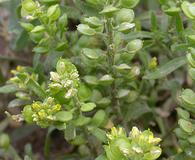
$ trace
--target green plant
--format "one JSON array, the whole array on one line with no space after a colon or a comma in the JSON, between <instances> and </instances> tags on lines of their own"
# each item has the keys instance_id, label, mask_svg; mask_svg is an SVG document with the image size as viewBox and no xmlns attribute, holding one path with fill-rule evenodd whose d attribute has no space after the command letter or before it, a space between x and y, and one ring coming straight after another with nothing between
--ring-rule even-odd
<instances>
[{"instance_id":1,"label":"green plant","mask_svg":"<svg viewBox=\"0 0 195 160\"><path fill-rule=\"evenodd\" d=\"M73 148L66 158L71 159L122 160L139 160L172 159L193 160L195 147L194 98L193 83L195 72L195 35L194 26L195 12L194 5L191 1L175 0L143 1L135 0L75 0L71 1L47 0L22 0L18 9L21 20L20 24L33 43L33 50L34 54L32 67L20 66L11 71L13 77L8 80L6 85L0 88L0 93L15 93L16 98L9 103L10 107L23 106L20 113L12 116L7 112L5 112L15 120L48 129L45 145L45 158L52 156L49 151L51 133L57 130L64 134L64 138ZM186 68L182 66L188 63L189 77L185 77ZM177 108L177 117L173 114L176 105L182 106ZM143 132L139 131L135 125L143 128ZM150 11L146 13L144 7L148 6ZM186 86L192 89L181 89ZM159 138L154 138L155 133Z\"/></svg>"}]
</instances>

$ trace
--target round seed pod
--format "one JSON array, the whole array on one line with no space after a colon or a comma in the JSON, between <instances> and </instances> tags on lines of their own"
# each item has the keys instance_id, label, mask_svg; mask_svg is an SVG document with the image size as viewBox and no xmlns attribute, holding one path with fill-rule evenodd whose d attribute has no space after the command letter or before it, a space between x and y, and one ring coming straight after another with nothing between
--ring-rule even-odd
<instances>
[{"instance_id":1,"label":"round seed pod","mask_svg":"<svg viewBox=\"0 0 195 160\"><path fill-rule=\"evenodd\" d=\"M126 48L127 46L127 51L130 53L134 53L140 50L143 46L143 41L139 39L136 39L131 41L127 44Z\"/></svg>"},{"instance_id":2,"label":"round seed pod","mask_svg":"<svg viewBox=\"0 0 195 160\"><path fill-rule=\"evenodd\" d=\"M130 23L134 20L135 14L134 16L134 11L131 9L122 8L121 10L116 13L116 20L117 24L122 24L120 23L126 22Z\"/></svg>"},{"instance_id":3,"label":"round seed pod","mask_svg":"<svg viewBox=\"0 0 195 160\"><path fill-rule=\"evenodd\" d=\"M25 11L30 12L30 13L34 11L37 7L36 3L32 0L24 0L22 3L22 7Z\"/></svg>"}]
</instances>

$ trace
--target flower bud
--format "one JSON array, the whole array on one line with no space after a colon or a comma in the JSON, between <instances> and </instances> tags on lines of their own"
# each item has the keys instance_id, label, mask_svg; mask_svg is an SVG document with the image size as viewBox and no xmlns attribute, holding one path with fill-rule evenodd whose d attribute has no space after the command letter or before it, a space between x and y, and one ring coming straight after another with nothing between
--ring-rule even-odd
<instances>
[{"instance_id":1,"label":"flower bud","mask_svg":"<svg viewBox=\"0 0 195 160\"><path fill-rule=\"evenodd\" d=\"M50 72L50 80L54 81L55 82L59 82L60 81L60 77L58 73L54 72Z\"/></svg>"}]
</instances>

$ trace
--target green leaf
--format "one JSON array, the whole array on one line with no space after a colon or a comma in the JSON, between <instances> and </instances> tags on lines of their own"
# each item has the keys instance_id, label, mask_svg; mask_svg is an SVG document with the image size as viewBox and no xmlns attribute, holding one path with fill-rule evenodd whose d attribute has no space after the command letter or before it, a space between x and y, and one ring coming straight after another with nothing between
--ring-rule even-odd
<instances>
[{"instance_id":1,"label":"green leaf","mask_svg":"<svg viewBox=\"0 0 195 160\"><path fill-rule=\"evenodd\" d=\"M81 111L84 112L88 112L93 110L96 106L96 104L94 103L85 103L81 105Z\"/></svg>"},{"instance_id":2,"label":"green leaf","mask_svg":"<svg viewBox=\"0 0 195 160\"><path fill-rule=\"evenodd\" d=\"M31 31L31 33L39 33L44 31L45 29L46 28L42 25L41 25L34 27Z\"/></svg>"},{"instance_id":3,"label":"green leaf","mask_svg":"<svg viewBox=\"0 0 195 160\"><path fill-rule=\"evenodd\" d=\"M29 79L25 82L27 87L27 88L34 92L36 95L43 99L45 99L47 95L46 93L37 82L31 79Z\"/></svg>"},{"instance_id":4,"label":"green leaf","mask_svg":"<svg viewBox=\"0 0 195 160\"><path fill-rule=\"evenodd\" d=\"M106 142L107 140L106 133L107 132L103 130L96 127L88 127L90 133L91 133L96 137L102 142Z\"/></svg>"},{"instance_id":5,"label":"green leaf","mask_svg":"<svg viewBox=\"0 0 195 160\"><path fill-rule=\"evenodd\" d=\"M57 121L64 122L70 121L73 117L72 112L66 111L61 111L55 114L55 116Z\"/></svg>"},{"instance_id":6,"label":"green leaf","mask_svg":"<svg viewBox=\"0 0 195 160\"><path fill-rule=\"evenodd\" d=\"M107 117L105 111L104 110L100 110L98 111L97 111L95 115L93 117L91 123L93 126L99 127L105 125L106 121L107 121Z\"/></svg>"},{"instance_id":7,"label":"green leaf","mask_svg":"<svg viewBox=\"0 0 195 160\"><path fill-rule=\"evenodd\" d=\"M184 57L178 57L180 58L176 58L170 61L164 65L163 65L156 70L157 71L147 73L143 78L146 79L158 79L163 78L185 64L186 64L186 58Z\"/></svg>"},{"instance_id":8,"label":"green leaf","mask_svg":"<svg viewBox=\"0 0 195 160\"><path fill-rule=\"evenodd\" d=\"M66 126L68 127L66 128L64 134L64 138L68 141L73 140L76 136L76 128L72 125L71 124Z\"/></svg>"},{"instance_id":9,"label":"green leaf","mask_svg":"<svg viewBox=\"0 0 195 160\"><path fill-rule=\"evenodd\" d=\"M16 85L8 84L9 85L5 85L1 87L0 88L0 93L3 93L4 94L16 92L18 89Z\"/></svg>"},{"instance_id":10,"label":"green leaf","mask_svg":"<svg viewBox=\"0 0 195 160\"><path fill-rule=\"evenodd\" d=\"M19 99L13 99L15 100L10 101L8 105L8 108L20 107L29 103L29 101L27 101Z\"/></svg>"}]
</instances>

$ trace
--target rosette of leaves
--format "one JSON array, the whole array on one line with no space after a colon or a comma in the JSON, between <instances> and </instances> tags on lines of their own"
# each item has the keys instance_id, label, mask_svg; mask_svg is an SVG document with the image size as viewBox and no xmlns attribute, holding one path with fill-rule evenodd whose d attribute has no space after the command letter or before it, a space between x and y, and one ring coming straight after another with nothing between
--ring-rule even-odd
<instances>
[{"instance_id":1,"label":"rosette of leaves","mask_svg":"<svg viewBox=\"0 0 195 160\"><path fill-rule=\"evenodd\" d=\"M119 129L113 128L111 129L111 133L107 135L108 139L108 145L104 146L106 154L107 159L110 160L154 160L158 158L161 154L161 149L158 143L162 140L159 138L155 138L153 134L150 130L146 130L142 132L138 130L138 128L137 127L133 127L128 137L124 129L120 128Z\"/></svg>"},{"instance_id":2,"label":"rosette of leaves","mask_svg":"<svg viewBox=\"0 0 195 160\"><path fill-rule=\"evenodd\" d=\"M75 66L68 60L64 59L60 59L57 63L56 68L56 72L50 72L50 78L51 82L49 85L49 89L53 95L60 94L61 96L62 94L65 99L69 99L75 96L77 93L79 85L79 75L77 70Z\"/></svg>"},{"instance_id":3,"label":"rosette of leaves","mask_svg":"<svg viewBox=\"0 0 195 160\"><path fill-rule=\"evenodd\" d=\"M67 43L65 35L66 27L68 22L67 21L67 17L66 13L62 14L59 3L58 1L54 1L51 3L46 2L48 1L40 1L42 2L31 0L23 0L21 4L21 15L24 19L24 21L20 23L23 28L29 33L30 37L31 40L37 44L37 45L33 50L34 52L39 53L48 53L52 51L62 51L67 47Z\"/></svg>"}]
</instances>

